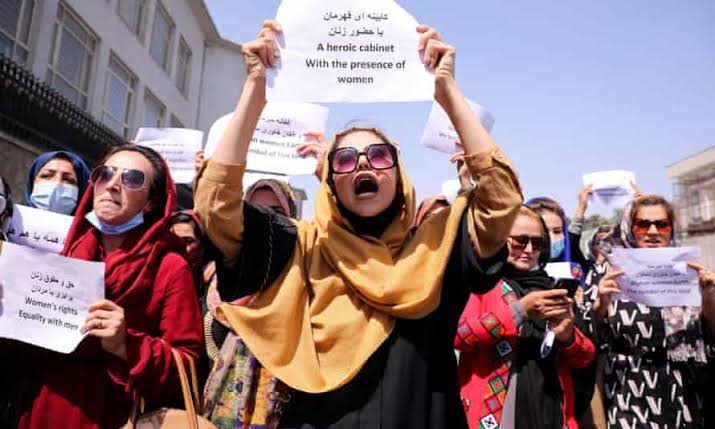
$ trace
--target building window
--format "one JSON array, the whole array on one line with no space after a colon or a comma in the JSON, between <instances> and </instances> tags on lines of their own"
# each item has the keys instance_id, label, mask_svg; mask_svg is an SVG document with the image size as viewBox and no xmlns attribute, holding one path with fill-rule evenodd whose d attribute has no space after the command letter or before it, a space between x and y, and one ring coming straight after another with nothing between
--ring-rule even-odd
<instances>
[{"instance_id":1,"label":"building window","mask_svg":"<svg viewBox=\"0 0 715 429\"><path fill-rule=\"evenodd\" d=\"M161 127L163 123L163 119L165 111L165 106L154 96L147 90L144 97L144 120L143 125L147 127Z\"/></svg>"},{"instance_id":2,"label":"building window","mask_svg":"<svg viewBox=\"0 0 715 429\"><path fill-rule=\"evenodd\" d=\"M129 130L129 126L131 109L137 79L135 75L114 56L110 60L107 75L104 106L102 119L103 123L118 134L126 138Z\"/></svg>"},{"instance_id":3,"label":"building window","mask_svg":"<svg viewBox=\"0 0 715 429\"><path fill-rule=\"evenodd\" d=\"M173 128L185 128L184 124L174 115L172 114L170 118L170 126Z\"/></svg>"},{"instance_id":4,"label":"building window","mask_svg":"<svg viewBox=\"0 0 715 429\"><path fill-rule=\"evenodd\" d=\"M122 19L132 32L141 38L143 34L143 28L144 18L146 11L146 0L119 0L118 5L118 12Z\"/></svg>"},{"instance_id":5,"label":"building window","mask_svg":"<svg viewBox=\"0 0 715 429\"><path fill-rule=\"evenodd\" d=\"M167 71L169 71L169 56L171 43L174 31L174 25L165 9L157 2L155 13L150 48L151 56Z\"/></svg>"},{"instance_id":6,"label":"building window","mask_svg":"<svg viewBox=\"0 0 715 429\"><path fill-rule=\"evenodd\" d=\"M192 56L191 50L183 38L180 38L177 60L176 81L177 87L183 95L188 96L188 90L190 78L190 67Z\"/></svg>"},{"instance_id":7,"label":"building window","mask_svg":"<svg viewBox=\"0 0 715 429\"><path fill-rule=\"evenodd\" d=\"M86 26L64 6L60 3L55 26L54 44L46 81L74 103L84 109L88 108L88 98L91 70L97 39L88 27Z\"/></svg>"},{"instance_id":8,"label":"building window","mask_svg":"<svg viewBox=\"0 0 715 429\"><path fill-rule=\"evenodd\" d=\"M35 0L0 0L0 54L3 54L20 64L25 65L28 59L30 46L30 33L32 18L35 6Z\"/></svg>"}]
</instances>

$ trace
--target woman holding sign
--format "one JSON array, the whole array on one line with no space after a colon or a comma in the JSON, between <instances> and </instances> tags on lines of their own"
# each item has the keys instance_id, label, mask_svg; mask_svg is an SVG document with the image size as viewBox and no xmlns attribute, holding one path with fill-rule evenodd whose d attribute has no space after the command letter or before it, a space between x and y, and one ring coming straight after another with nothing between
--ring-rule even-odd
<instances>
[{"instance_id":1,"label":"woman holding sign","mask_svg":"<svg viewBox=\"0 0 715 429\"><path fill-rule=\"evenodd\" d=\"M611 300L611 294L621 293L617 281L625 272L613 270L607 273L598 283L598 296L592 307L593 317L599 332L599 338L607 347L607 361L605 369L604 396L608 427L637 427L649 424L672 428L705 428L703 402L707 391L711 389L706 368L712 357L710 353L715 317L715 276L699 264L690 265L699 272L702 295L702 307L649 307L623 299ZM620 225L614 233L611 242L627 248L659 248L675 246L674 233L674 210L670 203L660 196L644 195L636 198L630 207L626 208Z\"/></svg>"},{"instance_id":2,"label":"woman holding sign","mask_svg":"<svg viewBox=\"0 0 715 429\"><path fill-rule=\"evenodd\" d=\"M79 206L62 254L68 257L105 262L105 299L91 305L85 325L80 329L88 335L74 352L67 355L36 349L22 358L26 368L19 368L26 382L19 428L65 427L70 428L116 428L126 423L134 401L141 396L150 405L166 404L180 397L178 374L172 360L172 348L198 360L203 346L200 312L190 269L184 257L183 242L168 230L167 223L175 204L175 186L163 161L152 149L132 145L115 148L93 172L90 185Z\"/></svg>"},{"instance_id":3,"label":"woman holding sign","mask_svg":"<svg viewBox=\"0 0 715 429\"><path fill-rule=\"evenodd\" d=\"M290 388L288 403L284 406L278 427L323 428L459 428L467 425L459 395L452 341L458 318L470 291L467 284L487 285L504 261L506 236L522 200L516 175L511 165L472 112L454 78L455 49L441 42L435 30L418 26L425 65L435 71L435 98L449 114L465 147L465 160L477 185L476 190L458 197L450 208L440 211L413 233L409 231L415 214L415 194L393 142L380 130L356 126L336 134L330 147L316 198L316 220L295 222L250 208L242 199L241 184L251 137L266 101L266 68L273 65L279 52L274 35L281 30L276 22L267 22L257 40L243 45L249 73L235 111L215 153L197 179L195 205L211 239L221 252L218 288L224 303L248 295L243 305L224 304L218 310L266 369Z\"/></svg>"}]
</instances>

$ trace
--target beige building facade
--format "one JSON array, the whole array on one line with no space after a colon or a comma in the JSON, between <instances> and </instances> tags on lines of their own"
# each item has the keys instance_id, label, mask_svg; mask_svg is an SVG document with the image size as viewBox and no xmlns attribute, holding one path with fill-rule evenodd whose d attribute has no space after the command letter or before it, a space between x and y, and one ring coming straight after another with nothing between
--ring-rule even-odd
<instances>
[{"instance_id":1,"label":"beige building facade","mask_svg":"<svg viewBox=\"0 0 715 429\"><path fill-rule=\"evenodd\" d=\"M666 175L673 183L673 202L676 208L678 223L678 237L681 244L700 247L704 262L711 267L715 267L715 145L666 167Z\"/></svg>"}]
</instances>

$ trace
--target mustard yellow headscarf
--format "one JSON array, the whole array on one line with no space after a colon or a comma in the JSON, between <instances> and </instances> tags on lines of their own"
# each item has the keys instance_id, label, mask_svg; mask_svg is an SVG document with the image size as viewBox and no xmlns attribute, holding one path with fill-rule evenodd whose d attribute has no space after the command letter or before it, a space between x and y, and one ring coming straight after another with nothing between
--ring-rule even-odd
<instances>
[{"instance_id":1,"label":"mustard yellow headscarf","mask_svg":"<svg viewBox=\"0 0 715 429\"><path fill-rule=\"evenodd\" d=\"M224 304L218 309L255 355L263 366L289 386L301 391L315 393L337 389L347 383L356 375L373 352L387 339L395 325L395 318L416 319L425 317L438 307L444 273L469 196L465 194L457 198L450 208L441 211L423 224L412 237L409 232L415 215L415 194L400 158L398 160L405 205L379 238L357 235L340 212L335 197L327 183L328 165L324 166L322 179L315 202L316 219L311 222L297 222L298 238L290 264L274 283L243 306ZM374 129L377 135L386 140L383 134ZM337 144L337 137L330 148Z\"/></svg>"}]
</instances>

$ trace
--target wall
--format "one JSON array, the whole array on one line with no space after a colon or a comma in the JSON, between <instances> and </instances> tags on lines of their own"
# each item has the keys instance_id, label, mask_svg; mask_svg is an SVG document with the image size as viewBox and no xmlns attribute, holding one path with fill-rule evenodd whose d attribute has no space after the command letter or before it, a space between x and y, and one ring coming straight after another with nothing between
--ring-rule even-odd
<instances>
[{"instance_id":1,"label":"wall","mask_svg":"<svg viewBox=\"0 0 715 429\"><path fill-rule=\"evenodd\" d=\"M206 49L206 55L203 69L204 73L197 128L207 133L213 122L221 116L233 111L236 104L246 78L246 67L242 55L237 51L238 47L209 44Z\"/></svg>"},{"instance_id":2,"label":"wall","mask_svg":"<svg viewBox=\"0 0 715 429\"><path fill-rule=\"evenodd\" d=\"M702 236L684 238L680 244L683 246L687 246L700 247L702 259L703 263L710 269L715 269L715 235L706 235Z\"/></svg>"},{"instance_id":3,"label":"wall","mask_svg":"<svg viewBox=\"0 0 715 429\"><path fill-rule=\"evenodd\" d=\"M10 185L12 192L14 202L22 204L26 176L33 161L39 153L32 150L24 144L12 137L0 132L0 162L0 176L4 177Z\"/></svg>"},{"instance_id":4,"label":"wall","mask_svg":"<svg viewBox=\"0 0 715 429\"><path fill-rule=\"evenodd\" d=\"M142 38L135 35L122 20L117 11L117 0L66 0L65 5L69 6L98 37L98 43L93 61L90 85L89 111L97 120L101 120L110 54L114 53L131 71L138 79L132 102L129 137L134 135L138 127L142 125L144 110L144 92L147 87L166 107L164 123L167 127L172 113L187 127L195 127L196 123L205 35L186 1L166 0L161 3L169 14L175 25L172 43L170 47L169 74L151 56L149 52L156 0L148 0L145 13ZM33 41L30 58L33 73L44 81L54 42L55 20L59 0L39 0L32 27ZM183 96L175 84L177 51L180 34L184 38L192 52L188 97Z\"/></svg>"}]
</instances>

